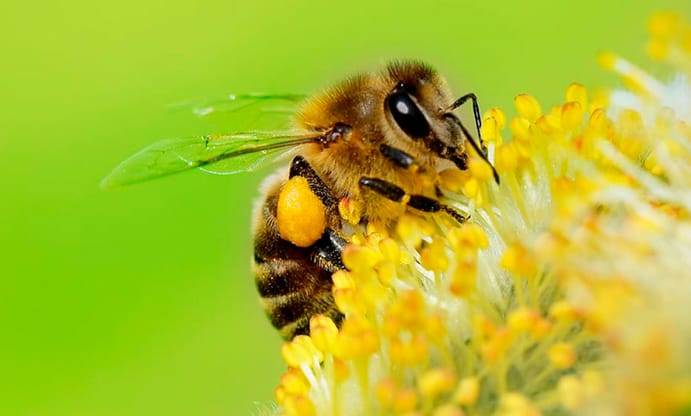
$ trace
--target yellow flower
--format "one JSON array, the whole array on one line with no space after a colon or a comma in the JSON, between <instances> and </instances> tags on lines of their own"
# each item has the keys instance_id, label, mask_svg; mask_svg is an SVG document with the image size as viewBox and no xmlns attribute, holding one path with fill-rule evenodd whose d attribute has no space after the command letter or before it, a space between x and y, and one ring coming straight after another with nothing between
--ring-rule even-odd
<instances>
[{"instance_id":1,"label":"yellow flower","mask_svg":"<svg viewBox=\"0 0 691 416\"><path fill-rule=\"evenodd\" d=\"M342 257L348 270L334 274L334 297L345 318L339 330L326 316L313 316L310 337L300 336L283 346L282 353L289 368L275 392L277 402L285 415L334 415L405 414L462 415L617 414L638 415L675 414L691 408L691 321L688 304L691 299L691 89L691 27L675 14L659 14L651 17L649 52L654 59L664 60L680 72L669 84L662 83L617 55L603 54L600 63L621 75L629 89L593 95L578 83L567 87L563 104L547 107L525 93L515 98L516 116L508 119L500 109L491 109L484 117L483 130L502 182L496 186L486 165L471 157L468 173L441 172L440 182L447 192L446 202L470 212L472 220L460 226L441 217L403 216L393 233L372 225L349 244ZM343 218L359 217L344 205Z\"/></svg>"}]
</instances>

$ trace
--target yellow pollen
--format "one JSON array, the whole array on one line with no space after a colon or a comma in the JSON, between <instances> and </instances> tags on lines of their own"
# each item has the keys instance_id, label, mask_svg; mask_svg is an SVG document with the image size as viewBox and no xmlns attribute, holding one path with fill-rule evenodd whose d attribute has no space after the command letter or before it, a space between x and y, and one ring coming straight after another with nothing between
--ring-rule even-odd
<instances>
[{"instance_id":1,"label":"yellow pollen","mask_svg":"<svg viewBox=\"0 0 691 416\"><path fill-rule=\"evenodd\" d=\"M301 395L292 395L286 397L283 403L283 408L287 415L294 416L312 416L316 415L316 409L313 402L305 396Z\"/></svg>"},{"instance_id":2,"label":"yellow pollen","mask_svg":"<svg viewBox=\"0 0 691 416\"><path fill-rule=\"evenodd\" d=\"M558 383L557 389L562 406L567 409L572 411L577 409L583 402L583 390L581 382L579 381L577 377L569 375L561 378Z\"/></svg>"},{"instance_id":3,"label":"yellow pollen","mask_svg":"<svg viewBox=\"0 0 691 416\"><path fill-rule=\"evenodd\" d=\"M483 120L491 118L495 120L497 129L501 130L505 127L506 123L506 117L504 113L501 109L495 107L488 110L483 116Z\"/></svg>"},{"instance_id":4,"label":"yellow pollen","mask_svg":"<svg viewBox=\"0 0 691 416\"><path fill-rule=\"evenodd\" d=\"M580 314L576 308L572 304L565 300L560 300L551 305L549 312L550 316L559 321L569 322L574 321L580 318Z\"/></svg>"},{"instance_id":5,"label":"yellow pollen","mask_svg":"<svg viewBox=\"0 0 691 416\"><path fill-rule=\"evenodd\" d=\"M508 326L516 333L524 332L531 330L540 318L539 312L531 308L522 307L512 311L508 318Z\"/></svg>"},{"instance_id":6,"label":"yellow pollen","mask_svg":"<svg viewBox=\"0 0 691 416\"><path fill-rule=\"evenodd\" d=\"M431 271L440 273L445 271L449 266L449 261L444 244L443 240L436 238L429 245L422 249L420 254L422 266Z\"/></svg>"},{"instance_id":7,"label":"yellow pollen","mask_svg":"<svg viewBox=\"0 0 691 416\"><path fill-rule=\"evenodd\" d=\"M399 265L400 261L401 252L397 242L391 238L387 238L382 240L378 243L379 250L384 258L394 264Z\"/></svg>"},{"instance_id":8,"label":"yellow pollen","mask_svg":"<svg viewBox=\"0 0 691 416\"><path fill-rule=\"evenodd\" d=\"M332 275L332 279L334 284L334 288L339 289L356 289L356 285L354 280L352 277L351 273L345 270L339 270Z\"/></svg>"},{"instance_id":9,"label":"yellow pollen","mask_svg":"<svg viewBox=\"0 0 691 416\"><path fill-rule=\"evenodd\" d=\"M425 398L429 399L433 399L442 394L449 392L454 386L456 382L456 378L453 372L446 368L440 368L428 370L422 375L418 381L418 389Z\"/></svg>"},{"instance_id":10,"label":"yellow pollen","mask_svg":"<svg viewBox=\"0 0 691 416\"><path fill-rule=\"evenodd\" d=\"M308 393L310 385L301 370L294 368L289 368L282 376L280 379L280 383L284 390L282 394L286 393L291 394L300 394L305 395Z\"/></svg>"},{"instance_id":11,"label":"yellow pollen","mask_svg":"<svg viewBox=\"0 0 691 416\"><path fill-rule=\"evenodd\" d=\"M411 412L416 409L419 400L417 394L415 390L411 388L405 388L396 392L392 405L393 410L397 412L402 413Z\"/></svg>"},{"instance_id":12,"label":"yellow pollen","mask_svg":"<svg viewBox=\"0 0 691 416\"><path fill-rule=\"evenodd\" d=\"M284 343L281 348L281 353L284 360L290 367L299 367L302 365L306 365L311 366L315 360L319 361L323 361L323 355L314 345L308 336L298 335L292 341Z\"/></svg>"},{"instance_id":13,"label":"yellow pollen","mask_svg":"<svg viewBox=\"0 0 691 416\"><path fill-rule=\"evenodd\" d=\"M580 127L583 121L584 112L584 108L577 102L568 102L562 106L561 122L561 126L564 131L573 131Z\"/></svg>"},{"instance_id":14,"label":"yellow pollen","mask_svg":"<svg viewBox=\"0 0 691 416\"><path fill-rule=\"evenodd\" d=\"M380 253L369 247L354 244L350 244L345 247L342 256L344 265L350 270L357 272L358 271L363 271L370 270L382 259Z\"/></svg>"},{"instance_id":15,"label":"yellow pollen","mask_svg":"<svg viewBox=\"0 0 691 416\"><path fill-rule=\"evenodd\" d=\"M316 348L325 353L333 352L338 333L338 329L333 321L329 317L322 315L315 315L310 320L310 336Z\"/></svg>"},{"instance_id":16,"label":"yellow pollen","mask_svg":"<svg viewBox=\"0 0 691 416\"><path fill-rule=\"evenodd\" d=\"M603 52L598 55L597 60L598 64L604 68L609 70L613 70L616 64L616 63L619 58L614 54L610 52Z\"/></svg>"},{"instance_id":17,"label":"yellow pollen","mask_svg":"<svg viewBox=\"0 0 691 416\"><path fill-rule=\"evenodd\" d=\"M479 380L475 377L466 377L461 380L453 396L453 402L463 405L470 405L474 404L477 400L479 396L480 390L480 385Z\"/></svg>"},{"instance_id":18,"label":"yellow pollen","mask_svg":"<svg viewBox=\"0 0 691 416\"><path fill-rule=\"evenodd\" d=\"M353 225L359 224L361 219L362 211L362 204L358 201L351 198L344 198L339 201L338 207L340 216L349 223Z\"/></svg>"},{"instance_id":19,"label":"yellow pollen","mask_svg":"<svg viewBox=\"0 0 691 416\"><path fill-rule=\"evenodd\" d=\"M575 83L571 83L567 88L565 94L565 102L577 102L582 109L586 109L588 104L587 101L587 91L585 87L581 84Z\"/></svg>"},{"instance_id":20,"label":"yellow pollen","mask_svg":"<svg viewBox=\"0 0 691 416\"><path fill-rule=\"evenodd\" d=\"M457 192L461 189L463 185L470 177L470 173L466 170L467 171L462 171L458 169L453 168L451 169L446 169L440 172L439 175L440 183L441 187L452 192Z\"/></svg>"},{"instance_id":21,"label":"yellow pollen","mask_svg":"<svg viewBox=\"0 0 691 416\"><path fill-rule=\"evenodd\" d=\"M602 374L592 369L588 369L583 372L582 378L584 393L586 397L591 398L596 397L601 394L605 391L605 383Z\"/></svg>"},{"instance_id":22,"label":"yellow pollen","mask_svg":"<svg viewBox=\"0 0 691 416\"><path fill-rule=\"evenodd\" d=\"M533 136L533 132L531 130L531 125L529 120L525 118L519 117L515 117L510 120L509 127L514 136L515 139L525 143L529 142Z\"/></svg>"},{"instance_id":23,"label":"yellow pollen","mask_svg":"<svg viewBox=\"0 0 691 416\"><path fill-rule=\"evenodd\" d=\"M514 244L507 249L500 261L500 265L504 268L519 276L532 276L536 274L537 270L537 266L534 261L532 256L521 244Z\"/></svg>"},{"instance_id":24,"label":"yellow pollen","mask_svg":"<svg viewBox=\"0 0 691 416\"><path fill-rule=\"evenodd\" d=\"M340 382L345 380L350 376L350 371L345 361L342 360L334 356L334 376L336 382Z\"/></svg>"},{"instance_id":25,"label":"yellow pollen","mask_svg":"<svg viewBox=\"0 0 691 416\"><path fill-rule=\"evenodd\" d=\"M531 401L520 393L506 393L500 400L500 408L497 414L500 416L541 416L540 412Z\"/></svg>"},{"instance_id":26,"label":"yellow pollen","mask_svg":"<svg viewBox=\"0 0 691 416\"><path fill-rule=\"evenodd\" d=\"M515 97L514 102L519 115L523 118L531 122L535 122L542 114L542 111L538 102L535 98L530 95L526 94L521 94Z\"/></svg>"},{"instance_id":27,"label":"yellow pollen","mask_svg":"<svg viewBox=\"0 0 691 416\"><path fill-rule=\"evenodd\" d=\"M550 348L548 353L550 360L555 367L559 369L567 369L573 366L577 358L577 354L572 344L561 342L554 345Z\"/></svg>"},{"instance_id":28,"label":"yellow pollen","mask_svg":"<svg viewBox=\"0 0 691 416\"><path fill-rule=\"evenodd\" d=\"M518 166L519 160L519 156L514 144L512 143L508 143L497 148L495 155L495 167L500 173L509 172L515 170Z\"/></svg>"},{"instance_id":29,"label":"yellow pollen","mask_svg":"<svg viewBox=\"0 0 691 416\"><path fill-rule=\"evenodd\" d=\"M432 416L464 416L465 414L461 409L453 405L449 404L446 404L436 408L432 413Z\"/></svg>"},{"instance_id":30,"label":"yellow pollen","mask_svg":"<svg viewBox=\"0 0 691 416\"><path fill-rule=\"evenodd\" d=\"M322 235L326 226L326 218L325 207L319 198L312 192L307 181L304 177L296 176L287 181L281 189L277 205L277 224L280 236L299 247L308 247L318 240Z\"/></svg>"},{"instance_id":31,"label":"yellow pollen","mask_svg":"<svg viewBox=\"0 0 691 416\"><path fill-rule=\"evenodd\" d=\"M390 408L392 406L397 389L395 381L391 378L385 378L378 382L375 388L375 394L380 403L386 408Z\"/></svg>"},{"instance_id":32,"label":"yellow pollen","mask_svg":"<svg viewBox=\"0 0 691 416\"><path fill-rule=\"evenodd\" d=\"M376 352L379 348L379 339L372 324L365 318L358 315L353 315L344 320L341 330L338 335L338 339L336 345L336 356L346 359L361 358L366 357Z\"/></svg>"},{"instance_id":33,"label":"yellow pollen","mask_svg":"<svg viewBox=\"0 0 691 416\"><path fill-rule=\"evenodd\" d=\"M487 162L478 158L473 157L469 160L468 165L469 170L471 173L472 177L476 178L484 182L488 181L493 180L493 174L491 168Z\"/></svg>"}]
</instances>

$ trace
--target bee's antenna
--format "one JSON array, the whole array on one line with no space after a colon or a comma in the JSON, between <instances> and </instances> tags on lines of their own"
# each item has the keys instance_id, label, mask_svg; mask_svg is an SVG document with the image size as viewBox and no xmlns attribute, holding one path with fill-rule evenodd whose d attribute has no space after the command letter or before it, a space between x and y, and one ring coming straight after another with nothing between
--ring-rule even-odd
<instances>
[{"instance_id":1,"label":"bee's antenna","mask_svg":"<svg viewBox=\"0 0 691 416\"><path fill-rule=\"evenodd\" d=\"M475 141L465 126L461 123L460 119L455 117L458 125L474 149L483 160L491 167L494 179L497 184L500 184L499 175L495 168L489 160L487 154L487 149L483 141L481 134L481 119L479 107L476 95L473 93L468 93L455 100L454 103L449 106L446 111L452 111L464 104L468 99L472 100L473 113L479 141L479 145Z\"/></svg>"}]
</instances>

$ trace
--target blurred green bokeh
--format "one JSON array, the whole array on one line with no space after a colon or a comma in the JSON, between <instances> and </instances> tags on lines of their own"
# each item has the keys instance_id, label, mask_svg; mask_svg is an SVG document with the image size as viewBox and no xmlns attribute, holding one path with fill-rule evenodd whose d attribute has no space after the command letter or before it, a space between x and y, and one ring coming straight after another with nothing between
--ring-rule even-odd
<instances>
[{"instance_id":1,"label":"blurred green bokeh","mask_svg":"<svg viewBox=\"0 0 691 416\"><path fill-rule=\"evenodd\" d=\"M392 58L413 57L429 61L447 76L456 93L476 92L483 107L510 106L513 95L528 91L544 102L556 102L569 82L578 80L589 86L612 84L614 78L597 67L593 57L602 49L612 49L637 62L644 62L645 19L654 9L664 7L690 14L689 0L556 2L540 0L499 2L465 1L378 3L358 0L330 5L326 2L142 1L97 2L78 0L3 5L0 30L3 46L0 74L0 154L2 158L0 221L0 373L0 415L250 415L269 401L283 367L278 352L280 341L259 308L248 264L251 252L250 211L264 172L227 177L190 173L110 192L99 191L98 182L116 163L156 139L212 132L212 128L189 114L167 110L168 105L187 98L214 97L227 92L313 92L353 72L375 68Z\"/></svg>"}]
</instances>

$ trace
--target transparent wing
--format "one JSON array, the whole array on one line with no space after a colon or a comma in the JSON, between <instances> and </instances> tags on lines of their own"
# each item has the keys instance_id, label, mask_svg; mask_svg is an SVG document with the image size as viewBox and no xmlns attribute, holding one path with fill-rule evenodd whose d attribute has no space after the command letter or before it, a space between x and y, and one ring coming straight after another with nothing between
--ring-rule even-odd
<instances>
[{"instance_id":1,"label":"transparent wing","mask_svg":"<svg viewBox=\"0 0 691 416\"><path fill-rule=\"evenodd\" d=\"M251 132L226 135L211 135L194 138L169 139L157 142L143 149L120 164L100 183L103 188L109 188L131 184L197 168L214 174L230 174L252 170L264 163L273 160L287 151L301 145L319 141L320 135L295 135L265 132Z\"/></svg>"},{"instance_id":2,"label":"transparent wing","mask_svg":"<svg viewBox=\"0 0 691 416\"><path fill-rule=\"evenodd\" d=\"M258 129L279 130L288 128L300 102L308 96L301 94L277 94L249 93L247 94L231 94L218 98L195 101L187 101L175 104L171 108L178 110L184 110L191 111L219 129L236 131L248 129Z\"/></svg>"}]
</instances>

